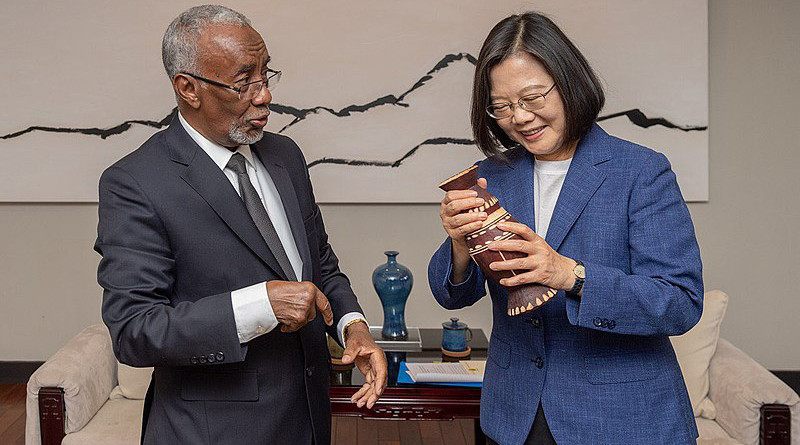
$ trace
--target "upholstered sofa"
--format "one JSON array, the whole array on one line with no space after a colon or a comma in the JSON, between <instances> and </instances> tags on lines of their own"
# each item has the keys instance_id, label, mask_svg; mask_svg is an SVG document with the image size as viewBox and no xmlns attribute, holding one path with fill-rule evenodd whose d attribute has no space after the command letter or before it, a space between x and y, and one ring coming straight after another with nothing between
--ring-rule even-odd
<instances>
[{"instance_id":1,"label":"upholstered sofa","mask_svg":"<svg viewBox=\"0 0 800 445\"><path fill-rule=\"evenodd\" d=\"M135 369L119 364L114 356L108 331L101 324L88 327L71 339L32 375L28 383L26 431L26 445L52 444L77 445L134 445L139 443L143 402L150 375L150 369ZM785 384L743 352L719 336L719 327L727 307L728 296L718 290L706 293L703 316L697 326L683 336L672 338L687 385L700 432L699 445L769 445L800 444L800 397Z\"/></svg>"}]
</instances>

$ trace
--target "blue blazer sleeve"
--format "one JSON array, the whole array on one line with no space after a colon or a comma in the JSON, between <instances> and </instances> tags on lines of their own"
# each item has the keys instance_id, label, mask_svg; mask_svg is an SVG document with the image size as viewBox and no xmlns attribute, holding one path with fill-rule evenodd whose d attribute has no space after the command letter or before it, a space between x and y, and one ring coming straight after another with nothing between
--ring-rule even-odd
<instances>
[{"instance_id":1,"label":"blue blazer sleeve","mask_svg":"<svg viewBox=\"0 0 800 445\"><path fill-rule=\"evenodd\" d=\"M452 283L452 250L451 241L449 236L434 254L429 264L428 271L429 284L434 297L440 305L447 309L458 309L472 305L482 298L486 294L485 285L485 278L479 267L471 260L467 272L467 276L462 283Z\"/></svg>"},{"instance_id":2,"label":"blue blazer sleeve","mask_svg":"<svg viewBox=\"0 0 800 445\"><path fill-rule=\"evenodd\" d=\"M585 260L586 279L581 298L567 297L566 305L568 318L571 324L599 330L596 319L615 319L615 332L621 334L670 336L685 333L698 321L702 312L703 287L700 255L691 218L669 163L664 155L652 151L641 167L630 191L629 202L629 246L619 246L630 251L630 273Z\"/></svg>"}]
</instances>

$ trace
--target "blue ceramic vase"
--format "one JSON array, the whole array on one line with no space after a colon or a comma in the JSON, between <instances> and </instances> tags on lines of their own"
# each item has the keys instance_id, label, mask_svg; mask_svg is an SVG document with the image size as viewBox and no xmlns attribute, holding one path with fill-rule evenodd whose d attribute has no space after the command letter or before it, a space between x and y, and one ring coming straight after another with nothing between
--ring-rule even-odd
<instances>
[{"instance_id":1,"label":"blue ceramic vase","mask_svg":"<svg viewBox=\"0 0 800 445\"><path fill-rule=\"evenodd\" d=\"M387 362L388 369L387 370L387 378L389 386L393 386L397 384L399 373L401 363L407 360L407 353L403 352L385 351Z\"/></svg>"},{"instance_id":2,"label":"blue ceramic vase","mask_svg":"<svg viewBox=\"0 0 800 445\"><path fill-rule=\"evenodd\" d=\"M398 340L404 340L408 338L408 333L404 318L405 306L413 284L413 277L409 269L398 263L396 259L398 252L393 251L384 252L388 259L386 263L377 267L372 274L372 282L382 304L384 315L382 334L383 339Z\"/></svg>"}]
</instances>

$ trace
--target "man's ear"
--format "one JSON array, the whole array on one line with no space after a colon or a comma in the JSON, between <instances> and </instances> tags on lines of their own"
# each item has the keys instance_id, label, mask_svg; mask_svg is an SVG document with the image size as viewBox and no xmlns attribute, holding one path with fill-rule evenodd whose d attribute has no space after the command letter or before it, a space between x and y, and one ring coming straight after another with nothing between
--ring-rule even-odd
<instances>
[{"instance_id":1,"label":"man's ear","mask_svg":"<svg viewBox=\"0 0 800 445\"><path fill-rule=\"evenodd\" d=\"M200 107L200 100L197 93L198 85L197 81L184 74L179 73L174 76L172 81L174 90L178 96L192 108L197 109Z\"/></svg>"}]
</instances>

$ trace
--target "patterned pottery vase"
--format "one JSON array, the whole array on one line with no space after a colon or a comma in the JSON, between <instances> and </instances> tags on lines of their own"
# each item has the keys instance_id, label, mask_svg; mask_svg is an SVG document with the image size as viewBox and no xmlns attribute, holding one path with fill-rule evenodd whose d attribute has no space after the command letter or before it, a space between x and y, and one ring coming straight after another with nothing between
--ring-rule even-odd
<instances>
[{"instance_id":1,"label":"patterned pottery vase","mask_svg":"<svg viewBox=\"0 0 800 445\"><path fill-rule=\"evenodd\" d=\"M404 317L405 305L413 284L413 277L409 269L397 262L398 251L387 251L383 253L388 257L387 263L377 266L372 275L372 282L382 304L384 315L384 319L382 331L382 338L390 340L407 340L408 334Z\"/></svg>"},{"instance_id":2,"label":"patterned pottery vase","mask_svg":"<svg viewBox=\"0 0 800 445\"><path fill-rule=\"evenodd\" d=\"M488 216L481 228L466 235L466 241L469 248L469 254L488 278L499 283L499 280L513 276L522 271L493 271L488 266L493 262L523 257L526 254L515 252L502 252L489 250L489 245L496 240L521 239L518 235L500 230L495 226L502 222L518 222L499 203L496 197L477 184L478 176L478 166L473 166L442 182L439 186L442 190L448 191L455 190L475 190L484 201L482 206L467 210L467 212L478 212L485 211ZM508 294L508 316L515 316L533 310L547 302L555 296L557 290L538 284L527 284L519 286L504 287Z\"/></svg>"}]
</instances>

